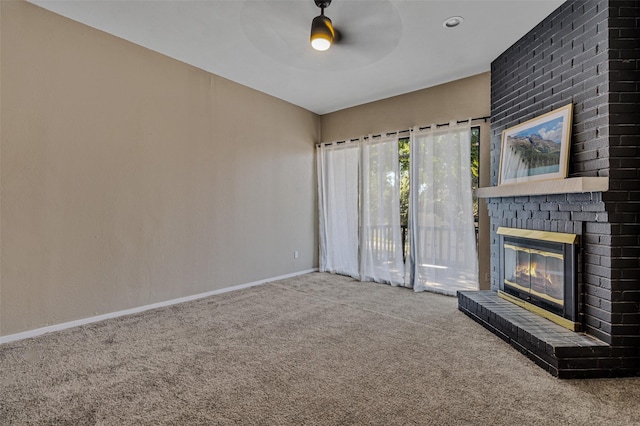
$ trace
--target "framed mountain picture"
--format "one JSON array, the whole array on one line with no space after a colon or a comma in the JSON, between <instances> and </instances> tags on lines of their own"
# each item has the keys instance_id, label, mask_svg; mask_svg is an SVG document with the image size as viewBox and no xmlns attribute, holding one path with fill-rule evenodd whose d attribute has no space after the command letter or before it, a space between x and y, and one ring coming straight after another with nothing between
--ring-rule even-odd
<instances>
[{"instance_id":1,"label":"framed mountain picture","mask_svg":"<svg viewBox=\"0 0 640 426\"><path fill-rule=\"evenodd\" d=\"M569 148L572 122L572 104L567 105L503 131L500 161L499 185L506 184L531 181L566 178L568 173Z\"/></svg>"}]
</instances>

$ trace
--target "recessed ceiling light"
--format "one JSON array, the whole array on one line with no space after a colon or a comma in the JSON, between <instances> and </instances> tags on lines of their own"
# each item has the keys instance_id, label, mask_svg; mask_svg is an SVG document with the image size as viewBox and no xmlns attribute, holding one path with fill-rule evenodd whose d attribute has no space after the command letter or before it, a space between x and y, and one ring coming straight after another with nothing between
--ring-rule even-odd
<instances>
[{"instance_id":1,"label":"recessed ceiling light","mask_svg":"<svg viewBox=\"0 0 640 426\"><path fill-rule=\"evenodd\" d=\"M448 28L454 28L458 26L464 21L463 17L459 16L454 16L447 19L443 22L443 27Z\"/></svg>"}]
</instances>

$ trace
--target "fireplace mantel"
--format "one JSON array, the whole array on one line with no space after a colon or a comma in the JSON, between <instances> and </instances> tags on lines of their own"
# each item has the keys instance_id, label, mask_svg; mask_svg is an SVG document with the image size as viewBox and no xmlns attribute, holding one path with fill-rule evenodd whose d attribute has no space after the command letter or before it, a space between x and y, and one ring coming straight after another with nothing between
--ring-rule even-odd
<instances>
[{"instance_id":1,"label":"fireplace mantel","mask_svg":"<svg viewBox=\"0 0 640 426\"><path fill-rule=\"evenodd\" d=\"M609 190L609 177L575 177L573 178L548 180L544 181L525 182L478 188L476 192L477 197L482 198L494 198L514 196L543 195L552 194L578 193L593 192L604 192Z\"/></svg>"}]
</instances>

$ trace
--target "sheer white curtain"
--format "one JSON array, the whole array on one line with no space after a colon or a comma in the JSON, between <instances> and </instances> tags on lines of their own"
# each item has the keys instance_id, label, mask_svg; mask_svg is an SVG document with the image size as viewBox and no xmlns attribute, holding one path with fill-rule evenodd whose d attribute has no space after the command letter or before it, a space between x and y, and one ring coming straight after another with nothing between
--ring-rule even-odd
<instances>
[{"instance_id":1,"label":"sheer white curtain","mask_svg":"<svg viewBox=\"0 0 640 426\"><path fill-rule=\"evenodd\" d=\"M458 290L478 289L477 254L472 204L470 161L470 125L466 123L462 125L453 122L448 126L438 128L434 124L427 131L413 130L411 144L411 197L410 204L411 252L411 274L415 291L427 290L452 295Z\"/></svg>"},{"instance_id":2,"label":"sheer white curtain","mask_svg":"<svg viewBox=\"0 0 640 426\"><path fill-rule=\"evenodd\" d=\"M317 150L318 188L319 206L320 271L337 273L359 278L358 248L359 244L358 193L360 148L359 143L352 143L338 144L320 145Z\"/></svg>"},{"instance_id":3,"label":"sheer white curtain","mask_svg":"<svg viewBox=\"0 0 640 426\"><path fill-rule=\"evenodd\" d=\"M398 146L398 136L389 137L385 136L375 138L370 135L361 145L361 205L360 272L361 280L365 280L388 283L394 285L404 285L404 268L400 221L400 194Z\"/></svg>"}]
</instances>

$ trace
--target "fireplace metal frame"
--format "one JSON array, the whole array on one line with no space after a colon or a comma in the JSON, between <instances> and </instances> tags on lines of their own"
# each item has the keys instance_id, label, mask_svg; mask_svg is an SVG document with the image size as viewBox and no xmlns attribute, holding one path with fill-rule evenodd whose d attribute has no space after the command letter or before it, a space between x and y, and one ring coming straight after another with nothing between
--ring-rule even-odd
<instances>
[{"instance_id":1,"label":"fireplace metal frame","mask_svg":"<svg viewBox=\"0 0 640 426\"><path fill-rule=\"evenodd\" d=\"M497 231L500 246L499 267L499 296L546 318L568 329L576 331L581 331L581 323L579 319L579 298L577 278L578 274L577 268L578 260L578 236L574 234L541 231L537 231L500 227ZM530 248L562 253L564 260L564 302L562 308L532 294L520 291L510 286L505 287L505 271L504 246L505 242L516 244L525 244Z\"/></svg>"}]
</instances>

